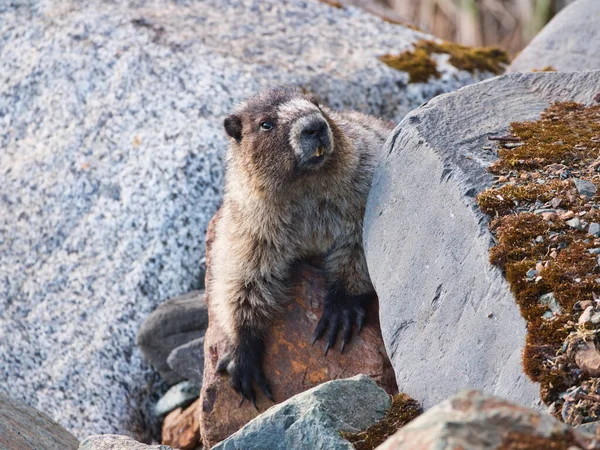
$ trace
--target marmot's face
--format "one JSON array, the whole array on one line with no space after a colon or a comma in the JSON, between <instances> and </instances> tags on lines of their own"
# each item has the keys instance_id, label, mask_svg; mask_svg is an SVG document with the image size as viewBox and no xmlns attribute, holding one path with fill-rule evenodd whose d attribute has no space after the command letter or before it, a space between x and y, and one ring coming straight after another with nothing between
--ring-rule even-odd
<instances>
[{"instance_id":1,"label":"marmot's face","mask_svg":"<svg viewBox=\"0 0 600 450\"><path fill-rule=\"evenodd\" d=\"M327 165L328 160L332 157L334 146L333 134L327 116L323 113L314 99L287 89L278 89L264 92L246 101L225 119L224 125L227 132L234 140L231 157L238 160L264 187L275 187L310 172L318 171Z\"/></svg>"}]
</instances>

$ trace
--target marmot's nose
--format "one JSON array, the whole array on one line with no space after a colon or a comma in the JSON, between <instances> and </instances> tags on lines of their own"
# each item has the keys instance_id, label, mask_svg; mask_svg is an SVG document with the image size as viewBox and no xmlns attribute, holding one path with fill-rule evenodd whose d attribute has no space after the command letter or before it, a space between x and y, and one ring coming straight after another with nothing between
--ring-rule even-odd
<instances>
[{"instance_id":1,"label":"marmot's nose","mask_svg":"<svg viewBox=\"0 0 600 450\"><path fill-rule=\"evenodd\" d=\"M327 124L324 120L318 119L320 120L315 120L307 124L303 130L302 133L307 136L315 137L319 137L321 138L327 136Z\"/></svg>"}]
</instances>

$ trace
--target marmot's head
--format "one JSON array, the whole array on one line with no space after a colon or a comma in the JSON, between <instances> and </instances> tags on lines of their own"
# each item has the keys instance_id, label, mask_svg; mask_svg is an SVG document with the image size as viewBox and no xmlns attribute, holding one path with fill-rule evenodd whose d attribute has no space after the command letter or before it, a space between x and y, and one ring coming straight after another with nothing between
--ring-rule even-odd
<instances>
[{"instance_id":1,"label":"marmot's head","mask_svg":"<svg viewBox=\"0 0 600 450\"><path fill-rule=\"evenodd\" d=\"M240 167L248 172L261 188L278 188L291 181L327 168L334 152L335 137L339 132L333 123L320 108L317 101L311 95L304 95L288 88L279 88L262 92L250 98L237 107L224 121L225 131L233 139L229 157L236 161Z\"/></svg>"}]
</instances>

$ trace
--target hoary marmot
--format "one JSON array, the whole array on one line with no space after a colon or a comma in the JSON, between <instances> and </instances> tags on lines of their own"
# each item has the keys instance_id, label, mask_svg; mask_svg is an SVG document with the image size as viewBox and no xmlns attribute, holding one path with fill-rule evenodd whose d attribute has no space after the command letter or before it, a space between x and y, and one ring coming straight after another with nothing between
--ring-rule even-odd
<instances>
[{"instance_id":1,"label":"hoary marmot","mask_svg":"<svg viewBox=\"0 0 600 450\"><path fill-rule=\"evenodd\" d=\"M323 314L314 332L313 343L327 331L325 353L334 345L340 328L342 333L341 352L351 338L353 323L359 332L365 320L366 307L374 292L367 269L362 242L363 215L376 159L394 124L356 112L337 112L318 104L314 98L287 88L280 88L263 92L243 102L224 121L225 130L232 140L227 156L224 197L211 254L211 303L218 321L230 340L233 350L219 361L218 369L229 372L233 388L255 404L253 382L273 401L267 380L262 369L263 339L273 318L286 302L287 282L293 262L322 254L328 285Z\"/></svg>"}]
</instances>

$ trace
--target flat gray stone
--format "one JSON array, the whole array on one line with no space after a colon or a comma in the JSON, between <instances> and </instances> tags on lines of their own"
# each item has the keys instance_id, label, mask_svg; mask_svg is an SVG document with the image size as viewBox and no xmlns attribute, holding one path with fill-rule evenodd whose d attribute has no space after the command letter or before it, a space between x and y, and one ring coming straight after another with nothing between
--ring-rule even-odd
<instances>
[{"instance_id":1,"label":"flat gray stone","mask_svg":"<svg viewBox=\"0 0 600 450\"><path fill-rule=\"evenodd\" d=\"M155 406L154 413L157 416L163 416L177 408L185 408L200 396L200 390L198 386L189 381L183 381L170 388L159 400Z\"/></svg>"},{"instance_id":2,"label":"flat gray stone","mask_svg":"<svg viewBox=\"0 0 600 450\"><path fill-rule=\"evenodd\" d=\"M149 445L143 444L127 436L117 435L93 435L83 440L80 445L78 450L173 450L172 447L164 445Z\"/></svg>"},{"instance_id":3,"label":"flat gray stone","mask_svg":"<svg viewBox=\"0 0 600 450\"><path fill-rule=\"evenodd\" d=\"M544 69L549 66L560 72L590 71L600 69L600 6L600 2L596 0L579 0L572 3L559 12L520 53L513 61L506 72L527 72Z\"/></svg>"},{"instance_id":4,"label":"flat gray stone","mask_svg":"<svg viewBox=\"0 0 600 450\"><path fill-rule=\"evenodd\" d=\"M353 446L339 435L339 431L361 431L381 419L391 404L389 395L376 385L374 381L364 374L355 377L327 382L295 396L280 404L274 406L251 421L240 430L225 440L213 447L213 450L264 450L313 449L354 450Z\"/></svg>"},{"instance_id":5,"label":"flat gray stone","mask_svg":"<svg viewBox=\"0 0 600 450\"><path fill-rule=\"evenodd\" d=\"M140 348L145 358L160 374L168 383L173 384L186 379L178 373L173 371L167 362L167 358L174 349L203 336L208 325L208 312L204 297L204 291L194 291L163 302L153 311L143 323L136 337L136 343ZM202 372L203 364L197 369Z\"/></svg>"},{"instance_id":6,"label":"flat gray stone","mask_svg":"<svg viewBox=\"0 0 600 450\"><path fill-rule=\"evenodd\" d=\"M204 337L201 337L174 349L167 358L167 362L172 371L179 375L184 379L192 381L196 386L202 386L204 361Z\"/></svg>"},{"instance_id":7,"label":"flat gray stone","mask_svg":"<svg viewBox=\"0 0 600 450\"><path fill-rule=\"evenodd\" d=\"M437 97L409 114L395 129L384 147L380 164L376 170L366 210L364 240L369 271L379 298L381 327L386 348L394 368L399 389L421 402L428 408L464 388L472 387L530 406L538 406L540 388L523 374L521 356L526 330L524 321L501 271L489 264L489 251L493 243L487 227L489 218L477 208L475 196L493 183L493 177L486 169L496 158L495 152L483 148L489 145L488 136L506 134L511 121L535 120L552 102L567 100L590 103L600 87L600 71L585 73L542 73L505 75Z\"/></svg>"},{"instance_id":8,"label":"flat gray stone","mask_svg":"<svg viewBox=\"0 0 600 450\"><path fill-rule=\"evenodd\" d=\"M78 448L79 443L76 437L70 433L60 425L49 418L46 414L11 399L0 392L0 450L74 450Z\"/></svg>"},{"instance_id":9,"label":"flat gray stone","mask_svg":"<svg viewBox=\"0 0 600 450\"><path fill-rule=\"evenodd\" d=\"M79 437L100 433L133 434L138 427L139 410L150 416L148 384L156 388L155 375L134 343L142 322L161 302L202 286L205 230L221 199L224 152L228 141L221 121L237 102L265 88L286 84L313 91L321 101L337 108L355 109L394 120L433 96L490 76L488 72L474 75L439 61L440 80L408 85L408 74L392 69L377 59L385 53L399 53L432 36L390 23L354 8L339 9L311 0L230 0L182 1L31 0L0 2L0 231L0 343L0 386L10 386L12 396L44 411Z\"/></svg>"},{"instance_id":10,"label":"flat gray stone","mask_svg":"<svg viewBox=\"0 0 600 450\"><path fill-rule=\"evenodd\" d=\"M577 178L573 178L573 182L579 194L584 196L588 198L592 198L595 194L597 190L595 184L590 181Z\"/></svg>"}]
</instances>

